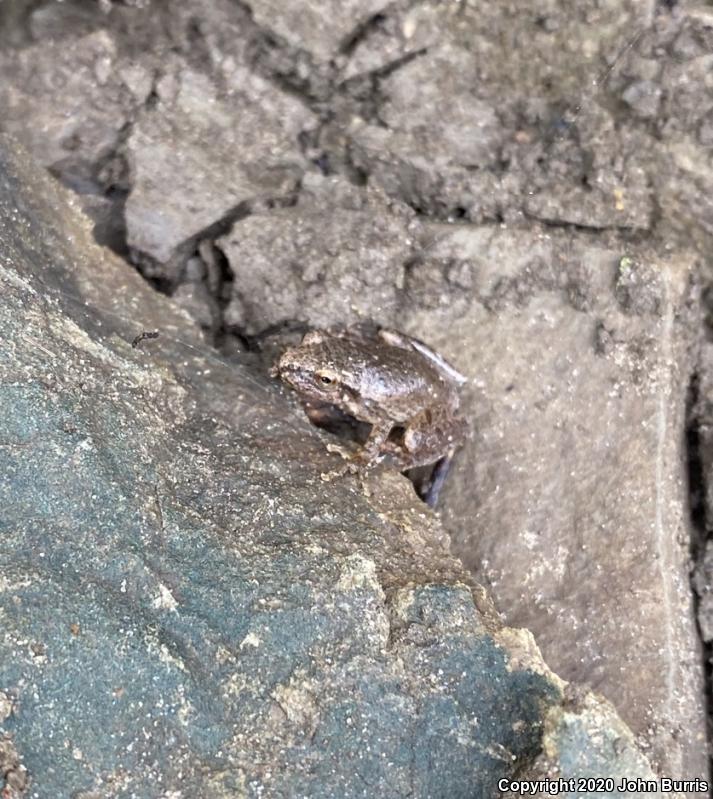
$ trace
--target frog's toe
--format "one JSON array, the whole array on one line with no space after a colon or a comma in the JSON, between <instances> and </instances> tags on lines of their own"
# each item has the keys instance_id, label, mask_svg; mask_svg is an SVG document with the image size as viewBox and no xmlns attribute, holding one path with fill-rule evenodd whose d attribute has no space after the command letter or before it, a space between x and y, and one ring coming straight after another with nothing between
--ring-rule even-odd
<instances>
[{"instance_id":1,"label":"frog's toe","mask_svg":"<svg viewBox=\"0 0 713 799\"><path fill-rule=\"evenodd\" d=\"M377 466L382 457L375 457L363 451L359 451L350 455L339 469L341 475L347 474L358 475L363 475L376 466Z\"/></svg>"},{"instance_id":2,"label":"frog's toe","mask_svg":"<svg viewBox=\"0 0 713 799\"><path fill-rule=\"evenodd\" d=\"M325 482L330 482L347 474L357 475L363 473L366 469L366 467L358 462L352 457L350 457L339 467L329 471L321 473L320 477Z\"/></svg>"},{"instance_id":3,"label":"frog's toe","mask_svg":"<svg viewBox=\"0 0 713 799\"><path fill-rule=\"evenodd\" d=\"M344 470L333 470L326 472L322 472L320 475L320 479L325 482L331 482L344 474Z\"/></svg>"},{"instance_id":4,"label":"frog's toe","mask_svg":"<svg viewBox=\"0 0 713 799\"><path fill-rule=\"evenodd\" d=\"M340 455L344 460L351 460L354 456L354 452L345 447L338 445L339 444L328 443L326 446L327 451L331 453L335 453Z\"/></svg>"}]
</instances>

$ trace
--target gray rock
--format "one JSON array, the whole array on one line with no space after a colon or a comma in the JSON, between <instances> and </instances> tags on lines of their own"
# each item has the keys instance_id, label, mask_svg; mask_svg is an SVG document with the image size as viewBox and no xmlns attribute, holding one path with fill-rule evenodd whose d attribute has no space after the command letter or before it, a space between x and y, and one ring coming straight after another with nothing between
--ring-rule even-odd
<instances>
[{"instance_id":1,"label":"gray rock","mask_svg":"<svg viewBox=\"0 0 713 799\"><path fill-rule=\"evenodd\" d=\"M713 164L707 130L713 111L713 91L708 80L712 64L710 33L713 17L709 8L693 5L681 15L679 26L664 30L660 40L653 43L657 50L671 46L677 56L666 61L661 81L663 96L659 125L661 140L656 151L656 166L651 172L660 205L661 233L667 241L678 240L688 246L695 245L703 252L708 252L713 242ZM706 270L710 276L710 267L706 265Z\"/></svg>"},{"instance_id":2,"label":"gray rock","mask_svg":"<svg viewBox=\"0 0 713 799\"><path fill-rule=\"evenodd\" d=\"M466 51L450 44L444 44L415 59L384 79L381 84L385 99L379 110L380 125L357 119L352 120L348 132L352 142L352 157L355 163L390 194L432 214L442 213L450 208L463 207L473 216L479 213L493 216L503 193L495 175L488 174L487 167L495 160L500 142L500 124L492 104L471 92L477 78L477 67ZM453 101L444 105L442 99L448 92Z\"/></svg>"},{"instance_id":3,"label":"gray rock","mask_svg":"<svg viewBox=\"0 0 713 799\"><path fill-rule=\"evenodd\" d=\"M595 228L650 228L652 209L650 190L642 165L642 135L635 131L618 131L613 117L591 100L578 109L571 124L560 113L560 130L536 130L537 139L522 126L522 106L534 105L535 98L504 100L495 81L488 83L482 79L484 53L490 33L474 29L472 42L456 43L454 34L379 81L384 98L378 109L378 121L351 119L347 130L352 142L351 155L356 165L393 196L398 197L430 215L465 217L473 221L530 218ZM554 116L555 110L545 109L544 114ZM533 120L542 129L542 118Z\"/></svg>"},{"instance_id":4,"label":"gray rock","mask_svg":"<svg viewBox=\"0 0 713 799\"><path fill-rule=\"evenodd\" d=\"M378 25L373 25L356 43L340 76L345 81L360 75L385 69L402 59L411 56L437 43L449 25L441 19L444 15L455 16L460 12L456 5L443 3L438 0L431 0L426 2L394 3L385 8Z\"/></svg>"},{"instance_id":5,"label":"gray rock","mask_svg":"<svg viewBox=\"0 0 713 799\"><path fill-rule=\"evenodd\" d=\"M339 55L339 50L356 31L373 16L389 5L389 0L297 0L288 4L275 0L251 0L250 5L256 22L294 46L306 49L316 60L327 61Z\"/></svg>"},{"instance_id":6,"label":"gray rock","mask_svg":"<svg viewBox=\"0 0 713 799\"><path fill-rule=\"evenodd\" d=\"M617 716L612 706L600 697L591 694L579 695L574 691L568 692L566 706L552 710L547 720L543 752L525 773L518 775L518 780L548 780L551 786L554 776L564 783L562 790L542 790L533 794L538 797L557 796L569 799L612 798L628 795L652 797L681 796L683 788L664 787L641 753L631 733ZM506 791L502 796L508 798L518 794ZM592 744L585 748L581 745L584 739ZM701 782L700 778L690 778L689 783ZM633 785L630 789L619 789L624 785ZM612 752L617 757L612 762Z\"/></svg>"},{"instance_id":7,"label":"gray rock","mask_svg":"<svg viewBox=\"0 0 713 799\"><path fill-rule=\"evenodd\" d=\"M69 2L36 4L32 7L28 8L26 14L26 25L33 41L37 42L58 41L63 39L70 33L74 38L93 33L105 18L105 14L102 9L103 1L92 4L81 3L76 0L69 0Z\"/></svg>"},{"instance_id":8,"label":"gray rock","mask_svg":"<svg viewBox=\"0 0 713 799\"><path fill-rule=\"evenodd\" d=\"M169 71L158 85L159 103L140 116L126 145L132 174L132 189L126 204L126 219L129 245L165 265L181 245L193 242L202 231L239 214L242 206L252 201L283 197L293 191L304 166L297 142L298 133L315 122L312 114L296 100L279 91L243 67L236 65L226 78L230 89L219 97L215 83L204 75L178 65Z\"/></svg>"},{"instance_id":9,"label":"gray rock","mask_svg":"<svg viewBox=\"0 0 713 799\"><path fill-rule=\"evenodd\" d=\"M297 207L252 215L234 225L230 233L216 242L225 254L234 276L233 295L225 314L226 324L239 327L249 334L257 333L270 326L296 319L307 320L313 325L348 324L365 319L385 322L392 317L398 305L408 260L413 252L417 226L409 209L384 197L380 191L363 192L340 179L312 176L305 182Z\"/></svg>"},{"instance_id":10,"label":"gray rock","mask_svg":"<svg viewBox=\"0 0 713 799\"><path fill-rule=\"evenodd\" d=\"M713 92L707 80L711 67L711 30L713 15L704 5L691 3L677 6L674 13L655 13L655 24L639 26L617 56L614 69L605 71L605 103L610 109L618 106L617 123L629 154L638 146L639 152L630 164L644 171L656 204L655 231L663 247L675 242L686 248L694 246L706 251L710 249L713 233L711 210L713 172L708 141L708 126L713 110ZM631 193L623 186L626 196Z\"/></svg>"},{"instance_id":11,"label":"gray rock","mask_svg":"<svg viewBox=\"0 0 713 799\"><path fill-rule=\"evenodd\" d=\"M662 91L660 86L650 81L643 80L632 83L622 94L622 100L633 109L637 116L646 119L651 119L656 117L660 111L660 104Z\"/></svg>"},{"instance_id":12,"label":"gray rock","mask_svg":"<svg viewBox=\"0 0 713 799\"><path fill-rule=\"evenodd\" d=\"M453 537L454 550L489 588L509 624L532 628L548 660L567 680L586 681L611 700L648 747L665 774L704 776L706 767L701 654L693 622L688 572L690 536L683 435L686 395L698 325L697 302L692 290L692 257L688 254L662 256L612 240L608 246L550 230L527 230L434 226L424 256L410 270L410 281L418 281L424 271L433 288L419 308L419 285L406 282L413 309L400 320L407 332L422 336L471 379L463 404L472 423L472 436L444 487L444 520Z\"/></svg>"},{"instance_id":13,"label":"gray rock","mask_svg":"<svg viewBox=\"0 0 713 799\"><path fill-rule=\"evenodd\" d=\"M214 329L219 318L219 311L215 299L204 283L193 281L188 281L181 284L171 296L174 302L186 310L195 321L203 328L207 330Z\"/></svg>"},{"instance_id":14,"label":"gray rock","mask_svg":"<svg viewBox=\"0 0 713 799\"><path fill-rule=\"evenodd\" d=\"M406 480L384 468L363 480L323 481L330 459L323 442L275 386L245 365L224 363L204 347L190 319L113 256L94 245L87 225L68 204L67 197L3 139L0 160L0 338L0 496L3 549L0 690L12 705L2 720L1 789L9 796L24 790L28 797L306 796L491 796L498 782L531 762L541 749L544 719L561 702L562 684L549 673L527 633L500 628L488 601L448 551L447 539L434 516L420 506ZM159 328L160 338L131 347L136 330ZM575 744L577 751L593 744L584 736Z\"/></svg>"},{"instance_id":15,"label":"gray rock","mask_svg":"<svg viewBox=\"0 0 713 799\"><path fill-rule=\"evenodd\" d=\"M71 180L72 176L83 168L96 163L116 147L121 129L136 109L142 105L151 90L151 73L137 61L129 70L127 62L119 58L115 39L107 31L98 31L76 39L70 47L63 41L53 43L44 41L36 45L0 53L0 71L3 77L0 87L0 101L3 111L0 129L19 137L42 165L53 168L54 172ZM96 190L96 186L87 186L85 191Z\"/></svg>"},{"instance_id":16,"label":"gray rock","mask_svg":"<svg viewBox=\"0 0 713 799\"><path fill-rule=\"evenodd\" d=\"M363 7L316 26L320 4L255 4L262 38L242 3L193 1L178 6L67 2L0 4L0 39L23 48L1 53L3 120L53 172L81 192L103 190L106 154L118 150L138 113L133 147L140 177L131 218L137 251L168 262L152 266L155 276L170 277L200 233L219 237L255 200L231 196L265 197L263 175L238 170L230 136L259 137L262 127L281 136L279 120L305 113L278 85L321 96L326 119L337 116L325 163L339 165L344 132L352 133L352 157L374 185L430 215L511 221L527 216L558 225L648 230L663 262L602 235L586 244L541 231L508 236L491 229L441 237L419 254L418 229L399 206L332 183L322 198L308 177L299 207L238 222L224 239L236 277L229 318L250 331L290 318L324 325L369 317L404 326L473 369L469 403L475 436L445 500L468 563L492 588L508 619L537 628L549 658L567 676L589 680L617 704L665 770L688 776L702 772L698 655L688 620L686 498L678 446L693 330L674 272L690 266L671 251L677 239L711 252L713 196L709 147L711 15L703 6L679 4L672 14L653 3L584 5L574 11L560 4L383 3L383 20L358 28L371 12ZM278 458L255 460L255 441L264 446L285 409L265 396L238 354L233 368L200 353L201 338L187 318L89 245L59 203L52 226L34 226L24 261L47 264L88 252L80 270L47 269L35 276L104 308L100 315L66 299L48 311L50 330L12 320L3 351L18 347L23 374L44 375L52 402L86 399L78 418L113 442L116 430L100 426L88 405L100 394L97 414L133 431L131 445L96 450L122 469L80 471L111 508L114 495L104 484L117 481L145 518L153 506L142 485L157 463L175 463L200 490L206 475L220 474L213 498L222 492L242 511L257 494L233 492L231 479L253 487L239 465L195 465L176 442L175 425L185 424L197 451L214 438L184 410L200 408L228 431L220 440L269 476ZM61 546L91 577L101 568L62 539L55 544L47 598L32 584L23 588L45 609L57 590ZM303 169L296 136L315 123L309 112L278 147L287 194ZM554 761L592 768L581 741L609 740L597 731L597 723L570 723L576 754L557 743ZM710 569L705 557L696 576L702 633L710 631ZM91 193L82 205L107 227L123 206ZM72 318L71 338L87 342L105 367L81 366L63 337ZM199 727L208 701L189 681L204 665L192 659L184 675ZM295 505L325 502L315 487L311 495L280 495L279 511L291 520ZM375 72L361 80L364 97L332 97L333 82ZM1 746L0 771L18 776L23 750ZM141 536L123 539L112 531L110 554L143 552ZM102 575L110 601L98 600L112 621L126 596ZM218 772L205 747L193 747L192 774ZM0 686L0 713L14 725L23 709ZM43 403L21 413L21 401L2 395L7 414L36 421ZM176 108L181 75L197 78L188 110ZM301 463L286 426L267 441ZM25 637L33 663L65 651ZM311 730L310 701L300 689L292 717ZM129 586L131 608L149 606L156 591ZM178 168L165 136L173 134L192 162ZM27 358L29 345L55 353L57 368ZM130 648L126 641L95 633L98 648ZM601 764L602 774L635 771L622 759ZM189 488L182 482L177 506L194 512ZM160 337L126 348L141 330L159 330ZM418 562L422 574L437 574L433 552ZM708 493L713 483L705 445L700 456ZM333 535L334 504L317 522ZM82 644L82 623L69 621L71 641ZM38 462L58 463L62 457L28 449ZM320 474L322 444L306 445ZM214 577L219 556L212 556L200 575ZM254 440L232 433L254 422ZM73 443L46 435L61 454ZM254 68L275 81L252 85ZM127 449L141 458L141 468L127 466ZM139 675L162 675L140 659ZM286 255L306 255L293 273ZM240 125L243 95L254 104ZM68 484L82 503L87 495L76 481ZM221 637L223 617L204 636ZM123 241L121 225L103 240ZM173 487L162 477L161 504ZM85 35L103 17L107 30ZM141 153L139 134L154 136ZM80 242L66 255L67 234ZM430 52L397 67L425 46ZM147 638L134 619L128 631ZM70 739L56 722L55 740ZM185 613L183 627L202 627ZM41 38L28 50L23 35ZM152 425L169 426L162 440ZM223 520L216 537L233 529ZM81 668L97 666L83 654Z\"/></svg>"}]
</instances>

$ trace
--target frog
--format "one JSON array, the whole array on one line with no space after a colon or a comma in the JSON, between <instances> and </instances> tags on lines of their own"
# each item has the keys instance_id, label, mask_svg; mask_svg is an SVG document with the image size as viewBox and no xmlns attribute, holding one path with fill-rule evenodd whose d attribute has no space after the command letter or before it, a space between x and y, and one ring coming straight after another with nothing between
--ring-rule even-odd
<instances>
[{"instance_id":1,"label":"frog","mask_svg":"<svg viewBox=\"0 0 713 799\"><path fill-rule=\"evenodd\" d=\"M296 392L305 405L329 405L371 427L364 444L349 457L349 471L360 471L370 468L386 457L394 461L402 471L437 463L425 498L429 505L435 505L451 459L465 438L468 426L459 413L459 390L467 379L441 356L418 339L388 328L379 328L370 335L354 327L340 330L315 329L307 332L298 346L287 349L276 362L271 373Z\"/></svg>"}]
</instances>

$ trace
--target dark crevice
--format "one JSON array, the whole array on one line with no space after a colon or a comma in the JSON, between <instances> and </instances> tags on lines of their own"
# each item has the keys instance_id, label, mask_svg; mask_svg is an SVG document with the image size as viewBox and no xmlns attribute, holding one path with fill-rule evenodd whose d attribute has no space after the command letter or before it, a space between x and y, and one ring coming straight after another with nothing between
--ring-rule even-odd
<instances>
[{"instance_id":1,"label":"dark crevice","mask_svg":"<svg viewBox=\"0 0 713 799\"><path fill-rule=\"evenodd\" d=\"M702 291L702 303L704 318L704 330L703 335L705 341L713 343L713 285L706 285Z\"/></svg>"},{"instance_id":2,"label":"dark crevice","mask_svg":"<svg viewBox=\"0 0 713 799\"><path fill-rule=\"evenodd\" d=\"M423 56L428 52L428 48L424 47L419 49L409 52L378 69L373 72L376 78L381 78L388 77L414 60Z\"/></svg>"},{"instance_id":3,"label":"dark crevice","mask_svg":"<svg viewBox=\"0 0 713 799\"><path fill-rule=\"evenodd\" d=\"M208 293L212 300L212 324L210 332L213 346L219 349L226 344L227 339L234 334L226 328L224 313L232 297L232 293L235 277L227 257L221 248L211 239L204 239L198 244L197 255L205 264L206 272L204 280ZM241 340L241 344L245 349L245 342Z\"/></svg>"},{"instance_id":4,"label":"dark crevice","mask_svg":"<svg viewBox=\"0 0 713 799\"><path fill-rule=\"evenodd\" d=\"M181 281L181 277L188 259L195 254L199 247L201 242L207 241L211 242L227 234L236 222L246 217L254 210L253 205L250 201L244 201L233 207L214 222L202 229L178 246L168 263L159 263L151 256L141 251L131 249L129 260L150 283L160 292L170 295L174 293Z\"/></svg>"},{"instance_id":5,"label":"dark crevice","mask_svg":"<svg viewBox=\"0 0 713 799\"><path fill-rule=\"evenodd\" d=\"M351 55L360 43L382 27L389 17L383 11L375 14L364 21L353 31L349 34L341 45L339 49L342 54L347 56Z\"/></svg>"},{"instance_id":6,"label":"dark crevice","mask_svg":"<svg viewBox=\"0 0 713 799\"><path fill-rule=\"evenodd\" d=\"M231 208L224 214L191 238L182 248L194 250L197 242L206 239L213 240L221 237L229 233L234 224L249 215L253 209L250 201L242 202Z\"/></svg>"},{"instance_id":7,"label":"dark crevice","mask_svg":"<svg viewBox=\"0 0 713 799\"><path fill-rule=\"evenodd\" d=\"M115 143L93 162L87 161L71 153L70 141L66 144L70 154L47 168L51 175L63 185L81 197L85 213L95 224L93 235L98 244L108 247L124 259L129 260L129 251L124 211L130 188L129 167L124 153L126 144L132 129L132 123L126 123L117 131Z\"/></svg>"},{"instance_id":8,"label":"dark crevice","mask_svg":"<svg viewBox=\"0 0 713 799\"><path fill-rule=\"evenodd\" d=\"M358 74L340 82L333 88L328 99L332 104L341 100L346 108L353 107L355 113L366 121L383 128L389 128L380 115L384 100L381 85L382 81L415 59L420 57L428 51L425 47L406 54L372 71Z\"/></svg>"},{"instance_id":9,"label":"dark crevice","mask_svg":"<svg viewBox=\"0 0 713 799\"><path fill-rule=\"evenodd\" d=\"M125 207L129 194L127 190L112 188L106 192L105 196L111 205L111 210L104 218L96 220L93 235L98 244L107 247L124 259L128 261L129 249L127 242L128 233L125 221Z\"/></svg>"},{"instance_id":10,"label":"dark crevice","mask_svg":"<svg viewBox=\"0 0 713 799\"><path fill-rule=\"evenodd\" d=\"M310 330L310 326L306 321L298 320L284 320L270 325L266 327L258 333L250 334L239 328L233 328L231 332L238 334L246 341L249 350L259 352L264 348L264 342L274 337L281 336L285 334L297 334L301 337Z\"/></svg>"},{"instance_id":11,"label":"dark crevice","mask_svg":"<svg viewBox=\"0 0 713 799\"><path fill-rule=\"evenodd\" d=\"M318 169L322 175L327 176L334 174L335 170L332 163L332 156L328 149L324 148L321 143L321 135L323 126L312 130L302 130L298 136L298 143L302 154L305 159Z\"/></svg>"},{"instance_id":12,"label":"dark crevice","mask_svg":"<svg viewBox=\"0 0 713 799\"><path fill-rule=\"evenodd\" d=\"M235 278L228 259L224 252L213 241L209 242L212 254L212 258L213 262L217 268L219 284L218 286L210 286L211 291L216 297L221 310L225 308L229 302Z\"/></svg>"},{"instance_id":13,"label":"dark crevice","mask_svg":"<svg viewBox=\"0 0 713 799\"><path fill-rule=\"evenodd\" d=\"M147 110L153 110L158 105L159 101L159 96L157 88L157 79L155 78L151 89L144 102L144 108Z\"/></svg>"},{"instance_id":14,"label":"dark crevice","mask_svg":"<svg viewBox=\"0 0 713 799\"><path fill-rule=\"evenodd\" d=\"M705 640L699 616L703 586L696 583L706 581L706 576L703 568L706 545L711 538L709 529L711 520L707 518L706 503L706 484L703 451L703 437L701 432L703 417L703 411L699 373L695 370L690 378L686 400L686 418L685 441L689 514L691 534L690 548L691 560L694 566L691 578L691 590L694 615L702 648L709 750L713 744L713 641Z\"/></svg>"},{"instance_id":15,"label":"dark crevice","mask_svg":"<svg viewBox=\"0 0 713 799\"><path fill-rule=\"evenodd\" d=\"M209 72L211 64L211 56L210 51L202 25L202 21L197 17L191 17L187 24L185 33L188 46L186 50L185 55L187 62L194 65L197 69Z\"/></svg>"},{"instance_id":16,"label":"dark crevice","mask_svg":"<svg viewBox=\"0 0 713 799\"><path fill-rule=\"evenodd\" d=\"M702 443L700 429L700 377L696 371L691 376L687 391L686 406L686 450L689 508L692 530L691 552L694 562L699 559L705 546L706 531L705 485L702 455Z\"/></svg>"},{"instance_id":17,"label":"dark crevice","mask_svg":"<svg viewBox=\"0 0 713 799\"><path fill-rule=\"evenodd\" d=\"M363 187L367 185L369 180L370 175L368 171L355 162L354 153L348 144L343 155L343 160L341 172L346 179L354 185Z\"/></svg>"},{"instance_id":18,"label":"dark crevice","mask_svg":"<svg viewBox=\"0 0 713 799\"><path fill-rule=\"evenodd\" d=\"M523 210L524 217L546 227L576 231L590 235L600 235L605 232L610 231L622 236L629 232L635 232L634 228L627 229L611 225L593 226L595 225L585 225L564 220L554 220L542 218ZM641 230L642 233L651 233L647 230Z\"/></svg>"}]
</instances>

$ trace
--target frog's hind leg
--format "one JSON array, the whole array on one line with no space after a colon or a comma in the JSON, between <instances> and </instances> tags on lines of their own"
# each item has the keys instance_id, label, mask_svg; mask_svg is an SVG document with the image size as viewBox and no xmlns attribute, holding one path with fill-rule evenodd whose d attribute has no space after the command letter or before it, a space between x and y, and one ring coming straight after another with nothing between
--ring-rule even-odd
<instances>
[{"instance_id":1,"label":"frog's hind leg","mask_svg":"<svg viewBox=\"0 0 713 799\"><path fill-rule=\"evenodd\" d=\"M455 451L450 451L431 464L406 468L403 472L413 484L417 494L422 501L432 508L436 507L442 489L448 476Z\"/></svg>"},{"instance_id":2,"label":"frog's hind leg","mask_svg":"<svg viewBox=\"0 0 713 799\"><path fill-rule=\"evenodd\" d=\"M421 499L431 507L435 507L448 474L454 454L462 442L467 429L466 422L446 411L439 412L428 409L417 415L409 424L404 432L400 459L402 467L406 470L433 464L429 474L420 475L414 484Z\"/></svg>"},{"instance_id":3,"label":"frog's hind leg","mask_svg":"<svg viewBox=\"0 0 713 799\"><path fill-rule=\"evenodd\" d=\"M429 507L433 508L437 505L440 493L444 485L452 463L454 451L450 452L435 463L427 485L421 485L421 497Z\"/></svg>"},{"instance_id":4,"label":"frog's hind leg","mask_svg":"<svg viewBox=\"0 0 713 799\"><path fill-rule=\"evenodd\" d=\"M402 443L404 468L409 468L434 463L449 453L454 453L463 441L467 428L465 421L446 410L425 409L411 419L404 431Z\"/></svg>"}]
</instances>

